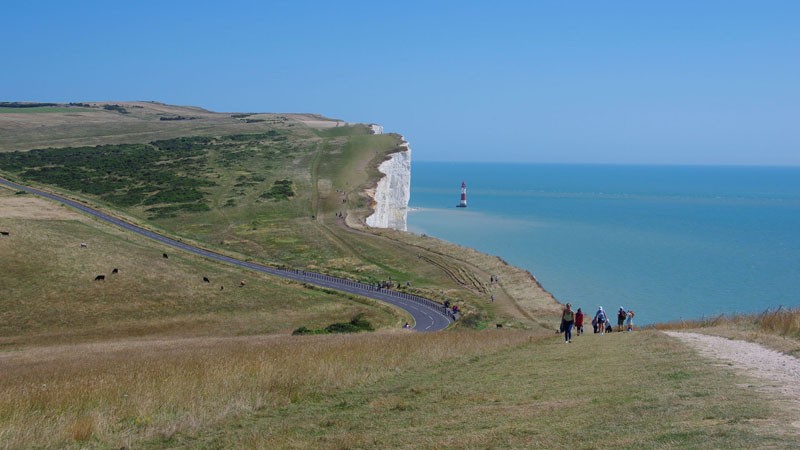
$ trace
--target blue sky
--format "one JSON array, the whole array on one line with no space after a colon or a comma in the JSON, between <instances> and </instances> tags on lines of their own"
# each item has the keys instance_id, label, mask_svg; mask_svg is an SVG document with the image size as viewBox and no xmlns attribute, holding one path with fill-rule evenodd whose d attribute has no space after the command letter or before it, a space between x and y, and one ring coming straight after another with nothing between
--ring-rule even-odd
<instances>
[{"instance_id":1,"label":"blue sky","mask_svg":"<svg viewBox=\"0 0 800 450\"><path fill-rule=\"evenodd\" d=\"M217 111L313 112L350 121L377 122L409 139L416 160L553 162L572 163L800 165L800 2L794 1L445 1L361 2L257 1L193 2L6 1L0 7L0 100L57 101L148 100L205 107Z\"/></svg>"}]
</instances>

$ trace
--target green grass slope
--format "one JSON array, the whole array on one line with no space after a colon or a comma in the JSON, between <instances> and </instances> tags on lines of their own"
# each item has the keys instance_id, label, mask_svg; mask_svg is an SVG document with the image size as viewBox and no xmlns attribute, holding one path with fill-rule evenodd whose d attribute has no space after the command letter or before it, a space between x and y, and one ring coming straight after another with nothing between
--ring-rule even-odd
<instances>
[{"instance_id":1,"label":"green grass slope","mask_svg":"<svg viewBox=\"0 0 800 450\"><path fill-rule=\"evenodd\" d=\"M250 123L261 128L233 135L228 122L242 117L147 103L93 105L92 114L114 114L118 122L103 118L115 126L136 119L158 135L171 132L175 122L221 121L202 129L203 134L120 144L84 145L64 148L64 140L53 138L54 148L0 153L0 172L18 180L58 190L125 215L132 220L225 253L254 259L269 264L310 269L367 282L391 279L402 283L403 289L459 305L466 314L464 325L481 327L500 321L507 325L541 326L556 313L556 301L529 275L496 259L431 239L389 231L367 230L363 225L373 202L367 194L381 176L376 167L403 143L397 134L373 135L367 125L351 125L310 116L280 116L284 119ZM24 116L49 116L62 133L79 134L86 126L54 112ZM167 112L185 117L199 117L191 120L162 120ZM24 127L15 131L22 141L33 139ZM488 283L492 275L499 275L504 285ZM123 133L108 140L112 142L132 135ZM184 133L198 133L199 129L189 128ZM487 302L494 293L496 304Z\"/></svg>"},{"instance_id":2,"label":"green grass slope","mask_svg":"<svg viewBox=\"0 0 800 450\"><path fill-rule=\"evenodd\" d=\"M93 341L139 336L225 336L288 332L300 326L318 327L337 321L347 321L361 312L377 326L400 326L406 316L378 303L308 288L276 278L212 262L167 248L142 238L87 218L69 209L29 195L18 195L6 189L0 189L0 229L11 233L0 240L0 291L0 346L11 347L34 343ZM105 275L105 281L95 281L96 275Z\"/></svg>"}]
</instances>

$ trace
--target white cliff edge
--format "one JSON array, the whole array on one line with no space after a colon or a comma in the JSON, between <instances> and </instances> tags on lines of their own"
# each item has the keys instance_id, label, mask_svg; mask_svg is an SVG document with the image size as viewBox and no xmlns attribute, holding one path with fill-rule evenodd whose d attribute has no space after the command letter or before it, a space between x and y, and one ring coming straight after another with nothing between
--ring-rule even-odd
<instances>
[{"instance_id":1,"label":"white cliff edge","mask_svg":"<svg viewBox=\"0 0 800 450\"><path fill-rule=\"evenodd\" d=\"M401 147L405 149L389 155L389 159L380 164L378 170L385 175L378 183L374 193L370 193L374 202L373 207L374 213L366 218L366 224L371 227L380 228L389 228L403 231L407 231L407 215L410 196L411 162L411 150L407 142L403 141Z\"/></svg>"}]
</instances>

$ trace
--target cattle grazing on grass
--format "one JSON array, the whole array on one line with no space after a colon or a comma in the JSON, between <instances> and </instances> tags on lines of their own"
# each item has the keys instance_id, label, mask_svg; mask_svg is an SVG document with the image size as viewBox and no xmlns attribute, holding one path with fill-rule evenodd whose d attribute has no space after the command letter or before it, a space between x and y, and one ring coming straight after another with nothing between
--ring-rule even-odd
<instances>
[{"instance_id":1,"label":"cattle grazing on grass","mask_svg":"<svg viewBox=\"0 0 800 450\"><path fill-rule=\"evenodd\" d=\"M113 268L114 269L110 272L113 274L117 274L118 273L118 269L117 268Z\"/></svg>"},{"instance_id":2,"label":"cattle grazing on grass","mask_svg":"<svg viewBox=\"0 0 800 450\"><path fill-rule=\"evenodd\" d=\"M220 286L220 289L221 291L224 290L224 286Z\"/></svg>"},{"instance_id":3,"label":"cattle grazing on grass","mask_svg":"<svg viewBox=\"0 0 800 450\"><path fill-rule=\"evenodd\" d=\"M104 275L100 274L102 275L97 275L94 280L95 281L104 281L105 279L105 275Z\"/></svg>"},{"instance_id":4,"label":"cattle grazing on grass","mask_svg":"<svg viewBox=\"0 0 800 450\"><path fill-rule=\"evenodd\" d=\"M168 259L168 255L165 253L161 254L163 255L163 258Z\"/></svg>"},{"instance_id":5,"label":"cattle grazing on grass","mask_svg":"<svg viewBox=\"0 0 800 450\"><path fill-rule=\"evenodd\" d=\"M243 280L241 280L240 283L240 287L244 287L246 284L247 283Z\"/></svg>"},{"instance_id":6,"label":"cattle grazing on grass","mask_svg":"<svg viewBox=\"0 0 800 450\"><path fill-rule=\"evenodd\" d=\"M81 243L80 246L82 248L87 248L88 246L88 244L86 243Z\"/></svg>"},{"instance_id":7,"label":"cattle grazing on grass","mask_svg":"<svg viewBox=\"0 0 800 450\"><path fill-rule=\"evenodd\" d=\"M10 234L10 232L8 231L0 231L0 235L5 236L9 236Z\"/></svg>"},{"instance_id":8,"label":"cattle grazing on grass","mask_svg":"<svg viewBox=\"0 0 800 450\"><path fill-rule=\"evenodd\" d=\"M210 282L209 278L204 276L203 279L204 282L206 283L210 283Z\"/></svg>"}]
</instances>

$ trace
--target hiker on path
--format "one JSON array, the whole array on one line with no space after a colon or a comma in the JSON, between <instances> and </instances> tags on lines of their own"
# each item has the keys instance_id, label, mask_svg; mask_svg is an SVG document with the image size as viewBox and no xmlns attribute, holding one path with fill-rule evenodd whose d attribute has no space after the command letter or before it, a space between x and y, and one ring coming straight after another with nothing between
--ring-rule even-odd
<instances>
[{"instance_id":1,"label":"hiker on path","mask_svg":"<svg viewBox=\"0 0 800 450\"><path fill-rule=\"evenodd\" d=\"M567 303L562 313L562 328L564 332L565 336L565 343L570 343L572 335L572 330L574 323L575 317L575 313L572 311L570 303Z\"/></svg>"},{"instance_id":2,"label":"hiker on path","mask_svg":"<svg viewBox=\"0 0 800 450\"><path fill-rule=\"evenodd\" d=\"M633 310L629 310L627 313L627 331L629 332L633 330L633 318L635 314Z\"/></svg>"},{"instance_id":3,"label":"hiker on path","mask_svg":"<svg viewBox=\"0 0 800 450\"><path fill-rule=\"evenodd\" d=\"M622 332L625 321L627 317L627 313L621 305L618 311L618 332Z\"/></svg>"},{"instance_id":4,"label":"hiker on path","mask_svg":"<svg viewBox=\"0 0 800 450\"><path fill-rule=\"evenodd\" d=\"M606 314L602 306L600 306L594 317L594 319L597 324L597 329L601 335L605 334L606 324L607 319Z\"/></svg>"},{"instance_id":5,"label":"hiker on path","mask_svg":"<svg viewBox=\"0 0 800 450\"><path fill-rule=\"evenodd\" d=\"M578 309L575 315L575 327L577 335L580 336L584 331L583 327L584 315L581 308L578 308Z\"/></svg>"}]
</instances>

